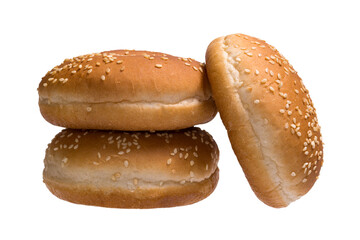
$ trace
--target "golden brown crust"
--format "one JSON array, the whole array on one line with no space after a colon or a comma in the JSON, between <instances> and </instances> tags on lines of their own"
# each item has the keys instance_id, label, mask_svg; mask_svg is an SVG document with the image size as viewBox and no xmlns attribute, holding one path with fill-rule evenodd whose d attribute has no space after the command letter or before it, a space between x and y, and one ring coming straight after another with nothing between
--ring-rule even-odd
<instances>
[{"instance_id":1,"label":"golden brown crust","mask_svg":"<svg viewBox=\"0 0 360 240\"><path fill-rule=\"evenodd\" d=\"M106 190L95 188L62 184L50 181L45 181L47 187L53 194L61 199L74 203L97 206L115 208L137 208L141 209L148 208L160 208L180 206L192 204L202 200L209 196L214 190L216 188L219 176L219 171L218 169L208 178L200 182L186 183L183 185L179 185L167 187L157 187L150 189L140 189L133 192L127 189L110 189Z\"/></svg>"},{"instance_id":2,"label":"golden brown crust","mask_svg":"<svg viewBox=\"0 0 360 240\"><path fill-rule=\"evenodd\" d=\"M222 119L226 128L235 153L254 192L265 203L274 207L284 207L308 192L318 177L323 160L323 152L320 130L317 120L316 113L308 92L297 73L284 57L273 47L261 40L241 34L236 34L216 39L209 45L206 57L207 71L211 85L214 98Z\"/></svg>"},{"instance_id":3,"label":"golden brown crust","mask_svg":"<svg viewBox=\"0 0 360 240\"><path fill-rule=\"evenodd\" d=\"M106 129L123 130L170 130L189 127L201 123L207 122L215 116L216 108L211 96L210 88L204 67L201 63L189 58L180 58L156 52L117 50L85 55L66 60L60 65L55 67L44 76L38 88L40 109L45 119L53 124L68 127L84 129L94 121L99 123L92 128L101 129L104 124ZM83 118L88 118L89 113L94 106L106 107L106 111L99 111L97 115L92 114L91 121L84 122ZM153 109L157 107L164 111L171 111L167 115L170 119L153 118L160 112ZM108 116L117 118L120 122L108 124L101 119ZM128 106L132 108L138 108L142 111L133 111L134 116L128 116L124 112ZM142 124L136 125L136 120L141 116L149 125ZM151 125L156 122L161 124L161 128ZM191 117L186 115L193 106ZM133 123L133 128L128 128L129 121ZM176 122L184 123L180 126L176 126ZM150 118L145 118L148 111ZM185 122L191 118L193 121ZM189 108L183 108L184 104ZM139 112L139 116L134 113Z\"/></svg>"},{"instance_id":4,"label":"golden brown crust","mask_svg":"<svg viewBox=\"0 0 360 240\"><path fill-rule=\"evenodd\" d=\"M138 131L155 130L159 131L166 130L172 130L188 128L198 124L205 123L214 118L216 114L216 107L212 98L205 101L189 100L177 104L145 103L131 104L133 103L99 103L95 104L83 103L59 104L55 103L49 103L46 101L39 101L40 110L44 118L49 122L55 125L71 128L93 129L112 130Z\"/></svg>"},{"instance_id":5,"label":"golden brown crust","mask_svg":"<svg viewBox=\"0 0 360 240\"><path fill-rule=\"evenodd\" d=\"M174 206L193 203L197 199L203 199L212 192L216 185L217 177L213 173L217 171L218 149L216 144L208 133L197 128L167 132L127 132L111 131L79 130L65 129L54 138L46 151L44 175L44 181L53 193L63 199L79 203L87 204L94 203L94 205L116 207L135 207L144 208L153 206L158 207L167 207L171 205L167 199L172 199ZM126 202L115 203L122 197L126 198ZM83 196L88 192L89 196ZM178 201L173 199L179 197ZM105 196L99 197L102 193ZM111 198L106 194L111 194Z\"/></svg>"}]
</instances>

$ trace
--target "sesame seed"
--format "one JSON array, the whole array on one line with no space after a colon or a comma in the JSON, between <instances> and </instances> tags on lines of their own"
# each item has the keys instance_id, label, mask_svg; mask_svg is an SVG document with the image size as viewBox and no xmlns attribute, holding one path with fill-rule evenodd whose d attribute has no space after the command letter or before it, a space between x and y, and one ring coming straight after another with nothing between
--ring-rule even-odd
<instances>
[{"instance_id":1,"label":"sesame seed","mask_svg":"<svg viewBox=\"0 0 360 240\"><path fill-rule=\"evenodd\" d=\"M91 112L92 110L92 108L91 107L87 107L86 110L87 112Z\"/></svg>"},{"instance_id":2,"label":"sesame seed","mask_svg":"<svg viewBox=\"0 0 360 240\"><path fill-rule=\"evenodd\" d=\"M273 92L275 91L273 87L271 86L270 85L269 89L272 93Z\"/></svg>"},{"instance_id":3,"label":"sesame seed","mask_svg":"<svg viewBox=\"0 0 360 240\"><path fill-rule=\"evenodd\" d=\"M307 133L309 138L310 137L312 136L312 131L310 129Z\"/></svg>"},{"instance_id":4,"label":"sesame seed","mask_svg":"<svg viewBox=\"0 0 360 240\"><path fill-rule=\"evenodd\" d=\"M119 153L118 151L118 155L123 155L124 153L124 151L120 151Z\"/></svg>"},{"instance_id":5,"label":"sesame seed","mask_svg":"<svg viewBox=\"0 0 360 240\"><path fill-rule=\"evenodd\" d=\"M46 87L49 85L47 83L43 83L43 86Z\"/></svg>"},{"instance_id":6,"label":"sesame seed","mask_svg":"<svg viewBox=\"0 0 360 240\"><path fill-rule=\"evenodd\" d=\"M101 156L100 152L97 153L97 154L97 155L100 160Z\"/></svg>"},{"instance_id":7,"label":"sesame seed","mask_svg":"<svg viewBox=\"0 0 360 240\"><path fill-rule=\"evenodd\" d=\"M172 159L170 157L167 161L167 165L170 165L172 161Z\"/></svg>"},{"instance_id":8,"label":"sesame seed","mask_svg":"<svg viewBox=\"0 0 360 240\"><path fill-rule=\"evenodd\" d=\"M307 179L305 177L302 181L303 183L307 182Z\"/></svg>"},{"instance_id":9,"label":"sesame seed","mask_svg":"<svg viewBox=\"0 0 360 240\"><path fill-rule=\"evenodd\" d=\"M127 150L126 148L126 153L128 153L132 150L129 148Z\"/></svg>"},{"instance_id":10,"label":"sesame seed","mask_svg":"<svg viewBox=\"0 0 360 240\"><path fill-rule=\"evenodd\" d=\"M168 59L167 57L161 57L161 59L165 60L169 60Z\"/></svg>"},{"instance_id":11,"label":"sesame seed","mask_svg":"<svg viewBox=\"0 0 360 240\"><path fill-rule=\"evenodd\" d=\"M190 166L193 166L195 163L192 159L190 162Z\"/></svg>"},{"instance_id":12,"label":"sesame seed","mask_svg":"<svg viewBox=\"0 0 360 240\"><path fill-rule=\"evenodd\" d=\"M290 111L287 112L289 116L292 115L292 111L288 110Z\"/></svg>"},{"instance_id":13,"label":"sesame seed","mask_svg":"<svg viewBox=\"0 0 360 240\"><path fill-rule=\"evenodd\" d=\"M105 74L109 74L110 72L110 68L107 68L105 72L107 73Z\"/></svg>"},{"instance_id":14,"label":"sesame seed","mask_svg":"<svg viewBox=\"0 0 360 240\"><path fill-rule=\"evenodd\" d=\"M285 113L285 110L284 109L280 109L280 113Z\"/></svg>"},{"instance_id":15,"label":"sesame seed","mask_svg":"<svg viewBox=\"0 0 360 240\"><path fill-rule=\"evenodd\" d=\"M125 70L125 66L123 66L120 68L120 72L123 72Z\"/></svg>"},{"instance_id":16,"label":"sesame seed","mask_svg":"<svg viewBox=\"0 0 360 240\"><path fill-rule=\"evenodd\" d=\"M260 102L259 98L258 100L257 98L255 101L254 99L254 104L259 104Z\"/></svg>"},{"instance_id":17,"label":"sesame seed","mask_svg":"<svg viewBox=\"0 0 360 240\"><path fill-rule=\"evenodd\" d=\"M259 75L259 70L256 69L255 72L256 75Z\"/></svg>"},{"instance_id":18,"label":"sesame seed","mask_svg":"<svg viewBox=\"0 0 360 240\"><path fill-rule=\"evenodd\" d=\"M120 64L124 63L123 62L123 60L119 60L115 63Z\"/></svg>"},{"instance_id":19,"label":"sesame seed","mask_svg":"<svg viewBox=\"0 0 360 240\"><path fill-rule=\"evenodd\" d=\"M97 61L95 65L97 66L100 66L100 63L98 62Z\"/></svg>"},{"instance_id":20,"label":"sesame seed","mask_svg":"<svg viewBox=\"0 0 360 240\"><path fill-rule=\"evenodd\" d=\"M68 161L68 158L66 157L62 159L62 161L65 165Z\"/></svg>"},{"instance_id":21,"label":"sesame seed","mask_svg":"<svg viewBox=\"0 0 360 240\"><path fill-rule=\"evenodd\" d=\"M111 159L111 156L107 156L105 160L108 161Z\"/></svg>"},{"instance_id":22,"label":"sesame seed","mask_svg":"<svg viewBox=\"0 0 360 240\"><path fill-rule=\"evenodd\" d=\"M89 69L87 72L89 75L92 71L92 69Z\"/></svg>"},{"instance_id":23,"label":"sesame seed","mask_svg":"<svg viewBox=\"0 0 360 240\"><path fill-rule=\"evenodd\" d=\"M191 66L191 64L186 62L185 63L186 66Z\"/></svg>"},{"instance_id":24,"label":"sesame seed","mask_svg":"<svg viewBox=\"0 0 360 240\"><path fill-rule=\"evenodd\" d=\"M297 136L301 137L299 136L301 136L301 132L297 132Z\"/></svg>"},{"instance_id":25,"label":"sesame seed","mask_svg":"<svg viewBox=\"0 0 360 240\"><path fill-rule=\"evenodd\" d=\"M193 155L196 157L198 157L198 153L197 152L193 152Z\"/></svg>"},{"instance_id":26,"label":"sesame seed","mask_svg":"<svg viewBox=\"0 0 360 240\"><path fill-rule=\"evenodd\" d=\"M267 81L267 79L265 78L261 80L261 84L265 84Z\"/></svg>"},{"instance_id":27,"label":"sesame seed","mask_svg":"<svg viewBox=\"0 0 360 240\"><path fill-rule=\"evenodd\" d=\"M294 173L293 171L291 174L292 177L295 177L296 175L295 171Z\"/></svg>"},{"instance_id":28,"label":"sesame seed","mask_svg":"<svg viewBox=\"0 0 360 240\"><path fill-rule=\"evenodd\" d=\"M129 166L129 162L126 160L125 159L124 163L123 163L126 168Z\"/></svg>"},{"instance_id":29,"label":"sesame seed","mask_svg":"<svg viewBox=\"0 0 360 240\"><path fill-rule=\"evenodd\" d=\"M237 61L240 62L241 60L242 59L238 57L234 59Z\"/></svg>"},{"instance_id":30,"label":"sesame seed","mask_svg":"<svg viewBox=\"0 0 360 240\"><path fill-rule=\"evenodd\" d=\"M244 72L248 74L252 71L249 69L244 69Z\"/></svg>"},{"instance_id":31,"label":"sesame seed","mask_svg":"<svg viewBox=\"0 0 360 240\"><path fill-rule=\"evenodd\" d=\"M245 52L246 55L250 57L252 57L254 55L250 52Z\"/></svg>"},{"instance_id":32,"label":"sesame seed","mask_svg":"<svg viewBox=\"0 0 360 240\"><path fill-rule=\"evenodd\" d=\"M104 81L105 79L105 75L101 75L101 80Z\"/></svg>"},{"instance_id":33,"label":"sesame seed","mask_svg":"<svg viewBox=\"0 0 360 240\"><path fill-rule=\"evenodd\" d=\"M155 67L158 68L162 68L162 64L155 64Z\"/></svg>"},{"instance_id":34,"label":"sesame seed","mask_svg":"<svg viewBox=\"0 0 360 240\"><path fill-rule=\"evenodd\" d=\"M76 72L76 70L71 71L72 74L75 74Z\"/></svg>"}]
</instances>

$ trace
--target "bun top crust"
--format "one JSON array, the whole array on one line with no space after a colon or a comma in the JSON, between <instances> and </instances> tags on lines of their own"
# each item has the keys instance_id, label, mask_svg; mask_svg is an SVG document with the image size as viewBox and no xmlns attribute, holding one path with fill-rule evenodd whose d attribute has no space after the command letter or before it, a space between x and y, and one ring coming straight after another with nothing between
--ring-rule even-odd
<instances>
[{"instance_id":1,"label":"bun top crust","mask_svg":"<svg viewBox=\"0 0 360 240\"><path fill-rule=\"evenodd\" d=\"M234 34L216 39L209 45L206 56L207 72L209 76L214 98L222 119L229 133L230 139L240 162L250 156L257 156L260 160L243 162L242 166L255 193L266 203L273 206L285 206L307 192L312 186L318 177L323 161L323 146L316 112L308 91L295 70L284 57L274 47L259 39L241 34ZM275 190L281 192L283 201L277 202L271 197ZM250 138L242 140L237 138L237 133ZM265 180L266 171L272 180L271 184ZM263 171L264 175L255 175ZM260 165L263 169L255 168Z\"/></svg>"},{"instance_id":2,"label":"bun top crust","mask_svg":"<svg viewBox=\"0 0 360 240\"><path fill-rule=\"evenodd\" d=\"M156 52L128 50L115 50L75 57L71 59L65 59L63 63L55 67L43 77L38 89L39 95L41 99L48 99L53 102L65 103L70 102L102 103L107 102L119 102L123 101L136 102L155 102L173 104L187 99L208 100L211 96L210 88L204 68L204 65L190 58L182 58Z\"/></svg>"},{"instance_id":3,"label":"bun top crust","mask_svg":"<svg viewBox=\"0 0 360 240\"><path fill-rule=\"evenodd\" d=\"M45 177L55 179L63 179L71 175L72 179L76 178L84 180L88 177L90 173L107 182L124 181L135 178L144 182L157 183L169 181L175 183L198 182L210 177L216 170L219 156L219 152L216 144L212 137L205 131L195 128L189 128L189 129L165 132L132 132L112 131L80 130L66 129L57 134L48 147L46 151L45 164ZM51 165L58 167L48 167Z\"/></svg>"}]
</instances>

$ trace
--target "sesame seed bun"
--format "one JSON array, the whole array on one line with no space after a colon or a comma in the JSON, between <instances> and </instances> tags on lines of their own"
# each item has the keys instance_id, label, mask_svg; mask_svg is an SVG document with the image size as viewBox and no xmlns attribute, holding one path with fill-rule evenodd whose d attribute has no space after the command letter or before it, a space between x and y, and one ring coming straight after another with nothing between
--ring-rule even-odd
<instances>
[{"instance_id":1,"label":"sesame seed bun","mask_svg":"<svg viewBox=\"0 0 360 240\"><path fill-rule=\"evenodd\" d=\"M40 83L38 90L40 111L45 119L52 124L68 128L85 129L126 130L132 131L143 130L168 130L181 129L210 121L215 116L217 111L213 100L203 64L189 58L180 58L158 52L117 50L102 53L85 55L66 60L60 65L55 67L45 75Z\"/></svg>"},{"instance_id":2,"label":"sesame seed bun","mask_svg":"<svg viewBox=\"0 0 360 240\"><path fill-rule=\"evenodd\" d=\"M197 128L191 128L183 130L164 132L129 132L89 130L78 130L66 129L57 134L47 148L44 162L45 166L43 174L44 181L50 191L59 198L75 203L116 208L149 208L170 207L191 204L201 200L211 194L217 185L219 172L217 165L219 153L216 143L208 133Z\"/></svg>"},{"instance_id":3,"label":"sesame seed bun","mask_svg":"<svg viewBox=\"0 0 360 240\"><path fill-rule=\"evenodd\" d=\"M215 39L208 47L206 55L206 61L207 71L214 98L223 122L227 130L233 149L254 192L260 200L272 207L284 207L308 192L318 177L323 161L323 149L322 140L315 110L308 92L298 74L283 56L273 47L259 39L241 34L235 34Z\"/></svg>"}]
</instances>

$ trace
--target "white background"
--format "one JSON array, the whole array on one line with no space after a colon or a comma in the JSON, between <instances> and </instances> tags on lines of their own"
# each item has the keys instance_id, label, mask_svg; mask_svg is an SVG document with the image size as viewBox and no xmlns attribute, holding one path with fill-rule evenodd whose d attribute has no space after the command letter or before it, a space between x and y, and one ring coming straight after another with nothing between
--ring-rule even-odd
<instances>
[{"instance_id":1,"label":"white background","mask_svg":"<svg viewBox=\"0 0 360 240\"><path fill-rule=\"evenodd\" d=\"M0 239L267 239L325 239L329 237L345 239L360 239L359 175L360 159L358 152L359 146L359 90L360 46L359 28L360 18L356 1L229 1L105 1L92 1L1 1L0 6L0 67L1 128L0 201ZM220 180L217 188L211 196L197 204L167 209L136 210L110 209L72 204L58 199L50 193L42 182L43 159L47 145L61 128L50 125L41 117L37 104L38 97L36 89L43 75L66 58L88 53L117 49L131 49L159 51L177 56L188 57L203 61L207 46L214 38L231 33L243 33L261 38L273 45L285 56L299 73L310 92L316 107L325 145L324 156L325 161L318 181L310 192L298 201L283 209L274 209L265 205L257 199L251 190L232 150L219 115L211 122L201 126L213 135L220 148Z\"/></svg>"}]
</instances>

